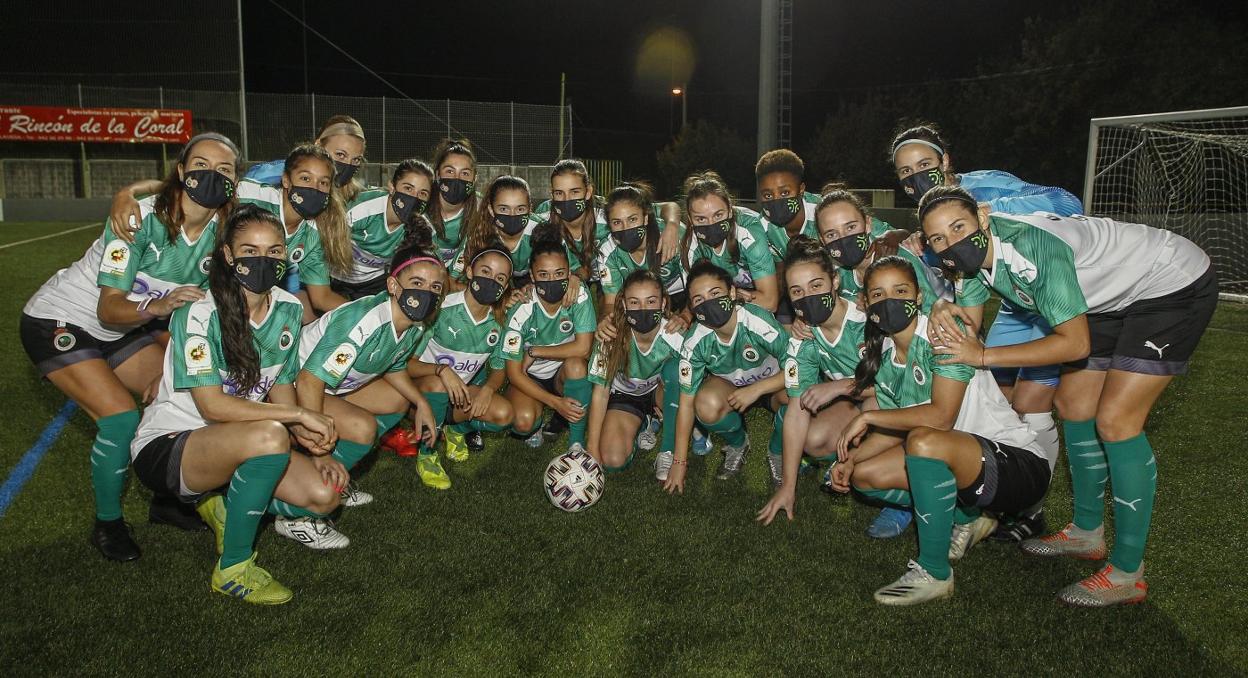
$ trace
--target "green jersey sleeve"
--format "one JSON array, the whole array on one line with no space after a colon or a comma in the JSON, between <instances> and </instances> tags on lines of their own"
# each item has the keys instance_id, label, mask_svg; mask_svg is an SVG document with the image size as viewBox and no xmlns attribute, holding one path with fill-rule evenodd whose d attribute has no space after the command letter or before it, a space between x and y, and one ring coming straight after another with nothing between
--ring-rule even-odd
<instances>
[{"instance_id":1,"label":"green jersey sleeve","mask_svg":"<svg viewBox=\"0 0 1248 678\"><path fill-rule=\"evenodd\" d=\"M608 385L606 381L606 365L607 357L604 345L601 342L595 341L591 353L588 364L588 379L592 384L605 387Z\"/></svg>"},{"instance_id":2,"label":"green jersey sleeve","mask_svg":"<svg viewBox=\"0 0 1248 678\"><path fill-rule=\"evenodd\" d=\"M597 328L596 312L592 300L583 282L581 289L571 311L575 333L595 332Z\"/></svg>"},{"instance_id":3,"label":"green jersey sleeve","mask_svg":"<svg viewBox=\"0 0 1248 678\"><path fill-rule=\"evenodd\" d=\"M701 343L699 334L695 330L686 335L685 341L682 347L678 373L681 391L687 395L694 395L698 390L704 377L706 369L706 359L699 347Z\"/></svg>"},{"instance_id":4,"label":"green jersey sleeve","mask_svg":"<svg viewBox=\"0 0 1248 678\"><path fill-rule=\"evenodd\" d=\"M503 339L500 343L501 349L494 352L502 356L500 362L517 362L522 360L524 356L525 344L524 338L528 325L527 320L532 317L532 302L526 301L515 304L509 311Z\"/></svg>"},{"instance_id":5,"label":"green jersey sleeve","mask_svg":"<svg viewBox=\"0 0 1248 678\"><path fill-rule=\"evenodd\" d=\"M101 238L104 244L103 255L100 262L96 281L98 286L119 289L127 293L131 290L143 256L149 245L151 223L155 219L144 219L142 226L134 235L134 243L128 243L116 237L111 230L111 219L106 221Z\"/></svg>"},{"instance_id":6,"label":"green jersey sleeve","mask_svg":"<svg viewBox=\"0 0 1248 678\"><path fill-rule=\"evenodd\" d=\"M504 368L506 360L503 355L505 341L502 340L497 331L494 333L495 341L490 356L488 365L491 370L499 370Z\"/></svg>"},{"instance_id":7,"label":"green jersey sleeve","mask_svg":"<svg viewBox=\"0 0 1248 678\"><path fill-rule=\"evenodd\" d=\"M797 398L807 389L821 382L821 373L818 349L814 341L802 341L792 337L789 341L784 363L786 391L790 398Z\"/></svg>"},{"instance_id":8,"label":"green jersey sleeve","mask_svg":"<svg viewBox=\"0 0 1248 678\"><path fill-rule=\"evenodd\" d=\"M1034 304L1037 311L1053 328L1087 311L1088 307L1077 276L1073 255L1069 246L1058 238L1038 228L1032 228L1026 233L1024 243L1028 245L1037 269L1037 274L1032 284Z\"/></svg>"},{"instance_id":9,"label":"green jersey sleeve","mask_svg":"<svg viewBox=\"0 0 1248 678\"><path fill-rule=\"evenodd\" d=\"M298 264L298 273L301 283L305 285L330 285L330 278L328 268L324 258L320 232L316 230L308 239L308 246L303 258Z\"/></svg>"},{"instance_id":10,"label":"green jersey sleeve","mask_svg":"<svg viewBox=\"0 0 1248 678\"><path fill-rule=\"evenodd\" d=\"M987 287L977 275L976 277L963 277L955 282L955 289L956 305L964 307L970 307L982 305L989 299L990 295Z\"/></svg>"},{"instance_id":11,"label":"green jersey sleeve","mask_svg":"<svg viewBox=\"0 0 1248 678\"><path fill-rule=\"evenodd\" d=\"M170 353L170 367L172 371L172 382L175 389L188 389L203 386L223 385L221 374L226 368L224 357L219 351L220 343L219 325L212 305L203 301L181 306L170 318L170 342L167 349Z\"/></svg>"},{"instance_id":12,"label":"green jersey sleeve","mask_svg":"<svg viewBox=\"0 0 1248 678\"><path fill-rule=\"evenodd\" d=\"M329 323L317 344L304 362L303 369L320 379L330 388L337 388L348 375L359 356L361 345L351 339L352 330L363 314L349 312L361 306L355 305L342 308L331 317Z\"/></svg>"},{"instance_id":13,"label":"green jersey sleeve","mask_svg":"<svg viewBox=\"0 0 1248 678\"><path fill-rule=\"evenodd\" d=\"M301 314L289 325L293 339L291 344L292 349L285 362L276 382L278 384L292 384L296 381L297 375L300 369L300 362L298 356L298 348L301 329L300 323L302 316Z\"/></svg>"}]
</instances>

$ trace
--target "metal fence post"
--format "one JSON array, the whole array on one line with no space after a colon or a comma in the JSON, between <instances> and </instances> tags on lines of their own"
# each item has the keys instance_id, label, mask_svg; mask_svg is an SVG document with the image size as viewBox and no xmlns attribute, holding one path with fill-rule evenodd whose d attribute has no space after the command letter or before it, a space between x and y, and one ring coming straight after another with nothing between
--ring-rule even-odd
<instances>
[{"instance_id":1,"label":"metal fence post","mask_svg":"<svg viewBox=\"0 0 1248 678\"><path fill-rule=\"evenodd\" d=\"M161 159L162 157L160 176L167 174L167 145L164 143L161 144ZM159 94L159 108L164 109L163 86L158 88Z\"/></svg>"},{"instance_id":2,"label":"metal fence post","mask_svg":"<svg viewBox=\"0 0 1248 678\"><path fill-rule=\"evenodd\" d=\"M88 163L85 142L80 142L81 178L82 182L83 198L91 198L90 177L90 169ZM78 104L79 108L84 107L81 82L77 84Z\"/></svg>"},{"instance_id":3,"label":"metal fence post","mask_svg":"<svg viewBox=\"0 0 1248 678\"><path fill-rule=\"evenodd\" d=\"M316 119L316 112L315 95L314 91L311 95L311 113L312 123L311 127L312 131L311 134L314 138L318 130Z\"/></svg>"},{"instance_id":4,"label":"metal fence post","mask_svg":"<svg viewBox=\"0 0 1248 678\"><path fill-rule=\"evenodd\" d=\"M447 137L450 138L452 134L451 129L452 128L451 121L451 108L450 101L449 97L446 101L446 111L447 133Z\"/></svg>"},{"instance_id":5,"label":"metal fence post","mask_svg":"<svg viewBox=\"0 0 1248 678\"><path fill-rule=\"evenodd\" d=\"M384 95L381 98L382 135L382 142L381 163L383 166L380 171L384 176L384 166L387 157L386 150L386 99Z\"/></svg>"},{"instance_id":6,"label":"metal fence post","mask_svg":"<svg viewBox=\"0 0 1248 678\"><path fill-rule=\"evenodd\" d=\"M514 173L515 157L515 103L513 100L510 104L510 154L509 161L513 168Z\"/></svg>"}]
</instances>

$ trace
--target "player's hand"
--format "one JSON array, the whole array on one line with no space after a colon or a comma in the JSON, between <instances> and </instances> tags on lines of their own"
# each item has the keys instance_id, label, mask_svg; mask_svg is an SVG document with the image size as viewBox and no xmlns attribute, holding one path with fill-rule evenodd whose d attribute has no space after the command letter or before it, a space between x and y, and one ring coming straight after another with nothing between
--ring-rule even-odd
<instances>
[{"instance_id":1,"label":"player's hand","mask_svg":"<svg viewBox=\"0 0 1248 678\"><path fill-rule=\"evenodd\" d=\"M163 297L150 302L147 307L147 311L158 317L167 317L180 307L204 298L205 292L201 288L193 286L182 286L176 288Z\"/></svg>"},{"instance_id":2,"label":"player's hand","mask_svg":"<svg viewBox=\"0 0 1248 678\"><path fill-rule=\"evenodd\" d=\"M670 494L683 494L684 484L687 468L687 462L675 461L669 471L668 480L664 482L663 489Z\"/></svg>"},{"instance_id":3,"label":"player's hand","mask_svg":"<svg viewBox=\"0 0 1248 678\"><path fill-rule=\"evenodd\" d=\"M306 409L302 409L297 423L308 431L311 445L304 445L315 454L327 454L332 452L338 437L333 419L325 414Z\"/></svg>"},{"instance_id":4,"label":"player's hand","mask_svg":"<svg viewBox=\"0 0 1248 678\"><path fill-rule=\"evenodd\" d=\"M858 444L869 429L869 423L867 419L867 413L860 413L849 422L842 431L837 444L838 461L843 462L849 459L849 450Z\"/></svg>"},{"instance_id":5,"label":"player's hand","mask_svg":"<svg viewBox=\"0 0 1248 678\"><path fill-rule=\"evenodd\" d=\"M933 304L929 317L930 325L935 333L935 337L930 337L940 343L947 344L952 336L963 336L977 332L978 328L974 326L973 319L966 310L952 302L939 300ZM960 319L962 325L957 324Z\"/></svg>"},{"instance_id":6,"label":"player's hand","mask_svg":"<svg viewBox=\"0 0 1248 678\"><path fill-rule=\"evenodd\" d=\"M564 296L562 303L562 308L571 308L575 303L581 290L582 282L579 276L575 274L570 274L568 284L568 288Z\"/></svg>"},{"instance_id":7,"label":"player's hand","mask_svg":"<svg viewBox=\"0 0 1248 678\"><path fill-rule=\"evenodd\" d=\"M115 194L110 208L109 225L114 236L132 244L140 226L142 218L138 202L132 193L128 185Z\"/></svg>"},{"instance_id":8,"label":"player's hand","mask_svg":"<svg viewBox=\"0 0 1248 678\"><path fill-rule=\"evenodd\" d=\"M753 385L736 389L728 396L727 401L730 406L736 411L743 414L761 395L755 386Z\"/></svg>"},{"instance_id":9,"label":"player's hand","mask_svg":"<svg viewBox=\"0 0 1248 678\"><path fill-rule=\"evenodd\" d=\"M783 485L773 495L769 501L759 512L756 517L756 521L760 522L764 525L770 525L774 518L782 511L786 513L789 521L794 520L795 489L788 485Z\"/></svg>"},{"instance_id":10,"label":"player's hand","mask_svg":"<svg viewBox=\"0 0 1248 678\"><path fill-rule=\"evenodd\" d=\"M804 341L812 339L814 335L809 326L805 321L800 318L795 318L789 330L791 336L799 340Z\"/></svg>"},{"instance_id":11,"label":"player's hand","mask_svg":"<svg viewBox=\"0 0 1248 678\"><path fill-rule=\"evenodd\" d=\"M322 442L321 437L300 424L291 424L290 431L297 443L303 448L313 454L326 454L322 449Z\"/></svg>"},{"instance_id":12,"label":"player's hand","mask_svg":"<svg viewBox=\"0 0 1248 678\"><path fill-rule=\"evenodd\" d=\"M418 408L413 416L413 431L407 435L411 444L417 444L423 441L431 450L434 446L438 437L438 425L428 407Z\"/></svg>"},{"instance_id":13,"label":"player's hand","mask_svg":"<svg viewBox=\"0 0 1248 678\"><path fill-rule=\"evenodd\" d=\"M513 289L509 295L504 307L505 310L509 310L516 304L521 302L528 297L530 288L527 285L525 288L518 290Z\"/></svg>"},{"instance_id":14,"label":"player's hand","mask_svg":"<svg viewBox=\"0 0 1248 678\"><path fill-rule=\"evenodd\" d=\"M665 331L672 334L682 335L689 329L689 319L682 314L677 313L671 315L667 320L665 327Z\"/></svg>"},{"instance_id":15,"label":"player's hand","mask_svg":"<svg viewBox=\"0 0 1248 678\"><path fill-rule=\"evenodd\" d=\"M739 288L737 290L737 299L744 303L752 303L755 299L758 293L754 290L750 290Z\"/></svg>"},{"instance_id":16,"label":"player's hand","mask_svg":"<svg viewBox=\"0 0 1248 678\"><path fill-rule=\"evenodd\" d=\"M850 460L835 463L831 471L831 489L842 494L846 494L850 492L850 483L854 467L854 462Z\"/></svg>"},{"instance_id":17,"label":"player's hand","mask_svg":"<svg viewBox=\"0 0 1248 678\"><path fill-rule=\"evenodd\" d=\"M568 397L559 397L551 408L555 410L570 423L578 422L585 414L584 407L577 401Z\"/></svg>"},{"instance_id":18,"label":"player's hand","mask_svg":"<svg viewBox=\"0 0 1248 678\"><path fill-rule=\"evenodd\" d=\"M595 333L595 340L602 344L607 344L614 340L618 335L618 330L613 324L611 314L606 314L599 323Z\"/></svg>"},{"instance_id":19,"label":"player's hand","mask_svg":"<svg viewBox=\"0 0 1248 678\"><path fill-rule=\"evenodd\" d=\"M660 256L660 263L666 263L679 253L680 236L679 229L679 222L666 222L661 234L660 240L658 244L658 252Z\"/></svg>"},{"instance_id":20,"label":"player's hand","mask_svg":"<svg viewBox=\"0 0 1248 678\"><path fill-rule=\"evenodd\" d=\"M985 349L977 334L962 335L956 334L943 337L940 346L934 346L933 351L937 364L945 365L950 364L963 364L975 367L984 367Z\"/></svg>"},{"instance_id":21,"label":"player's hand","mask_svg":"<svg viewBox=\"0 0 1248 678\"><path fill-rule=\"evenodd\" d=\"M450 401L452 405L455 409L466 410L471 404L471 395L457 373L452 369L442 369L441 379Z\"/></svg>"},{"instance_id":22,"label":"player's hand","mask_svg":"<svg viewBox=\"0 0 1248 678\"><path fill-rule=\"evenodd\" d=\"M822 382L807 388L799 400L801 407L812 414L816 414L822 408L836 399L848 394L853 385L853 379L843 379L827 382Z\"/></svg>"},{"instance_id":23,"label":"player's hand","mask_svg":"<svg viewBox=\"0 0 1248 678\"><path fill-rule=\"evenodd\" d=\"M340 494L350 481L349 473L343 464L331 456L313 456L311 460L321 476L323 484L331 487Z\"/></svg>"},{"instance_id":24,"label":"player's hand","mask_svg":"<svg viewBox=\"0 0 1248 678\"><path fill-rule=\"evenodd\" d=\"M472 399L471 405L469 413L471 419L482 419L486 413L496 393L486 388L482 388Z\"/></svg>"},{"instance_id":25,"label":"player's hand","mask_svg":"<svg viewBox=\"0 0 1248 678\"><path fill-rule=\"evenodd\" d=\"M922 259L925 253L924 248L925 247L922 233L917 231L913 233L902 242L902 247L918 258Z\"/></svg>"}]
</instances>

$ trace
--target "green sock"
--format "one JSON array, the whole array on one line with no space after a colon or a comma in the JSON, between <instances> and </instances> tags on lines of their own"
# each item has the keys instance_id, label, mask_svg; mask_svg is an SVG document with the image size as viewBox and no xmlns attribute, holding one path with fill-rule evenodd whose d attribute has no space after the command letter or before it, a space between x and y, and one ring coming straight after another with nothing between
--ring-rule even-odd
<instances>
[{"instance_id":1,"label":"green sock","mask_svg":"<svg viewBox=\"0 0 1248 678\"><path fill-rule=\"evenodd\" d=\"M979 518L982 512L979 507L965 507L958 504L954 510L953 520L955 525L967 525Z\"/></svg>"},{"instance_id":2,"label":"green sock","mask_svg":"<svg viewBox=\"0 0 1248 678\"><path fill-rule=\"evenodd\" d=\"M96 518L100 520L116 520L122 517L121 500L130 461L130 447L139 425L140 415L136 409L100 418L97 422L98 431L91 452L91 476L96 508Z\"/></svg>"},{"instance_id":3,"label":"green sock","mask_svg":"<svg viewBox=\"0 0 1248 678\"><path fill-rule=\"evenodd\" d=\"M282 501L274 497L269 502L267 506L267 512L273 515L291 518L299 518L304 517L321 518L328 514L320 513Z\"/></svg>"},{"instance_id":4,"label":"green sock","mask_svg":"<svg viewBox=\"0 0 1248 678\"><path fill-rule=\"evenodd\" d=\"M913 507L913 499L911 493L905 490L899 489L880 490L876 489L863 489L855 487L854 489L865 496L880 502L902 507Z\"/></svg>"},{"instance_id":5,"label":"green sock","mask_svg":"<svg viewBox=\"0 0 1248 678\"><path fill-rule=\"evenodd\" d=\"M251 556L257 529L266 506L287 467L290 457L289 453L252 457L239 465L232 476L227 493L228 501L223 539L224 545L219 566L223 569L243 561Z\"/></svg>"},{"instance_id":6,"label":"green sock","mask_svg":"<svg viewBox=\"0 0 1248 678\"><path fill-rule=\"evenodd\" d=\"M564 384L564 395L580 403L584 408L584 415L576 422L569 423L569 445L576 444L585 445L586 439L586 431L588 420L588 410L592 395L592 385L586 378L566 380Z\"/></svg>"},{"instance_id":7,"label":"green sock","mask_svg":"<svg viewBox=\"0 0 1248 678\"><path fill-rule=\"evenodd\" d=\"M1103 517L1105 484L1109 477L1108 463L1105 452L1097 436L1095 419L1084 421L1063 421L1063 427L1067 451L1067 458L1071 472L1074 509L1073 523L1083 530L1096 530L1103 525Z\"/></svg>"},{"instance_id":8,"label":"green sock","mask_svg":"<svg viewBox=\"0 0 1248 678\"><path fill-rule=\"evenodd\" d=\"M449 394L442 392L432 392L424 394L426 401L429 403L434 422L439 425L444 421L447 415L447 410L449 406ZM428 456L437 453L434 449L428 447L423 441L418 444L420 456Z\"/></svg>"},{"instance_id":9,"label":"green sock","mask_svg":"<svg viewBox=\"0 0 1248 678\"><path fill-rule=\"evenodd\" d=\"M472 430L487 433L496 433L505 431L511 426L495 424L487 421L485 421L475 419L468 421Z\"/></svg>"},{"instance_id":10,"label":"green sock","mask_svg":"<svg viewBox=\"0 0 1248 678\"><path fill-rule=\"evenodd\" d=\"M636 453L636 446L632 451L623 464L619 466L609 466L604 464L600 466L605 474L612 474L625 471L632 466Z\"/></svg>"},{"instance_id":11,"label":"green sock","mask_svg":"<svg viewBox=\"0 0 1248 678\"><path fill-rule=\"evenodd\" d=\"M787 409L787 405L781 405L773 417L773 428L772 433L769 439L769 454L777 456L782 455L783 447L783 425L785 414Z\"/></svg>"},{"instance_id":12,"label":"green sock","mask_svg":"<svg viewBox=\"0 0 1248 678\"><path fill-rule=\"evenodd\" d=\"M473 426L472 427L473 420L468 420L452 424L447 428L461 435L465 435L475 430Z\"/></svg>"},{"instance_id":13,"label":"green sock","mask_svg":"<svg viewBox=\"0 0 1248 678\"><path fill-rule=\"evenodd\" d=\"M919 554L917 561L929 574L938 579L947 580L952 574L948 559L957 492L956 479L946 462L930 458L907 455L905 461L910 486L915 502L915 523L918 534Z\"/></svg>"},{"instance_id":14,"label":"green sock","mask_svg":"<svg viewBox=\"0 0 1248 678\"><path fill-rule=\"evenodd\" d=\"M1109 461L1114 505L1114 544L1109 560L1114 567L1125 572L1136 572L1141 565L1150 524L1156 489L1156 463L1154 454L1146 435L1142 433L1125 441L1103 443Z\"/></svg>"},{"instance_id":15,"label":"green sock","mask_svg":"<svg viewBox=\"0 0 1248 678\"><path fill-rule=\"evenodd\" d=\"M730 409L719 421L711 423L702 422L707 431L719 434L729 446L738 447L745 443L746 436L741 415Z\"/></svg>"},{"instance_id":16,"label":"green sock","mask_svg":"<svg viewBox=\"0 0 1248 678\"><path fill-rule=\"evenodd\" d=\"M661 439L659 451L675 451L676 423L680 392L678 377L679 368L677 359L670 359L664 365L662 371L662 379L664 384L662 404L662 423L660 433Z\"/></svg>"},{"instance_id":17,"label":"green sock","mask_svg":"<svg viewBox=\"0 0 1248 678\"><path fill-rule=\"evenodd\" d=\"M373 445L355 442L341 438L339 438L337 445L331 456L340 462L349 470L353 468L359 461L371 451Z\"/></svg>"},{"instance_id":18,"label":"green sock","mask_svg":"<svg viewBox=\"0 0 1248 678\"><path fill-rule=\"evenodd\" d=\"M407 413L405 412L398 412L389 414L375 415L377 429L376 438L380 440L382 436L399 423Z\"/></svg>"}]
</instances>

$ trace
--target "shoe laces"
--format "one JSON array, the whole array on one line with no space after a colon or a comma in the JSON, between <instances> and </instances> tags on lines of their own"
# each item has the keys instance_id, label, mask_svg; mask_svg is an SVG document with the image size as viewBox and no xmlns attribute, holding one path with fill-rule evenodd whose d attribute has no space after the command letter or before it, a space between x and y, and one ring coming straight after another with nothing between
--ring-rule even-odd
<instances>
[{"instance_id":1,"label":"shoe laces","mask_svg":"<svg viewBox=\"0 0 1248 678\"><path fill-rule=\"evenodd\" d=\"M902 575L897 582L899 584L907 584L920 583L934 581L934 579L923 567L913 560L909 560L907 564L908 571Z\"/></svg>"}]
</instances>

